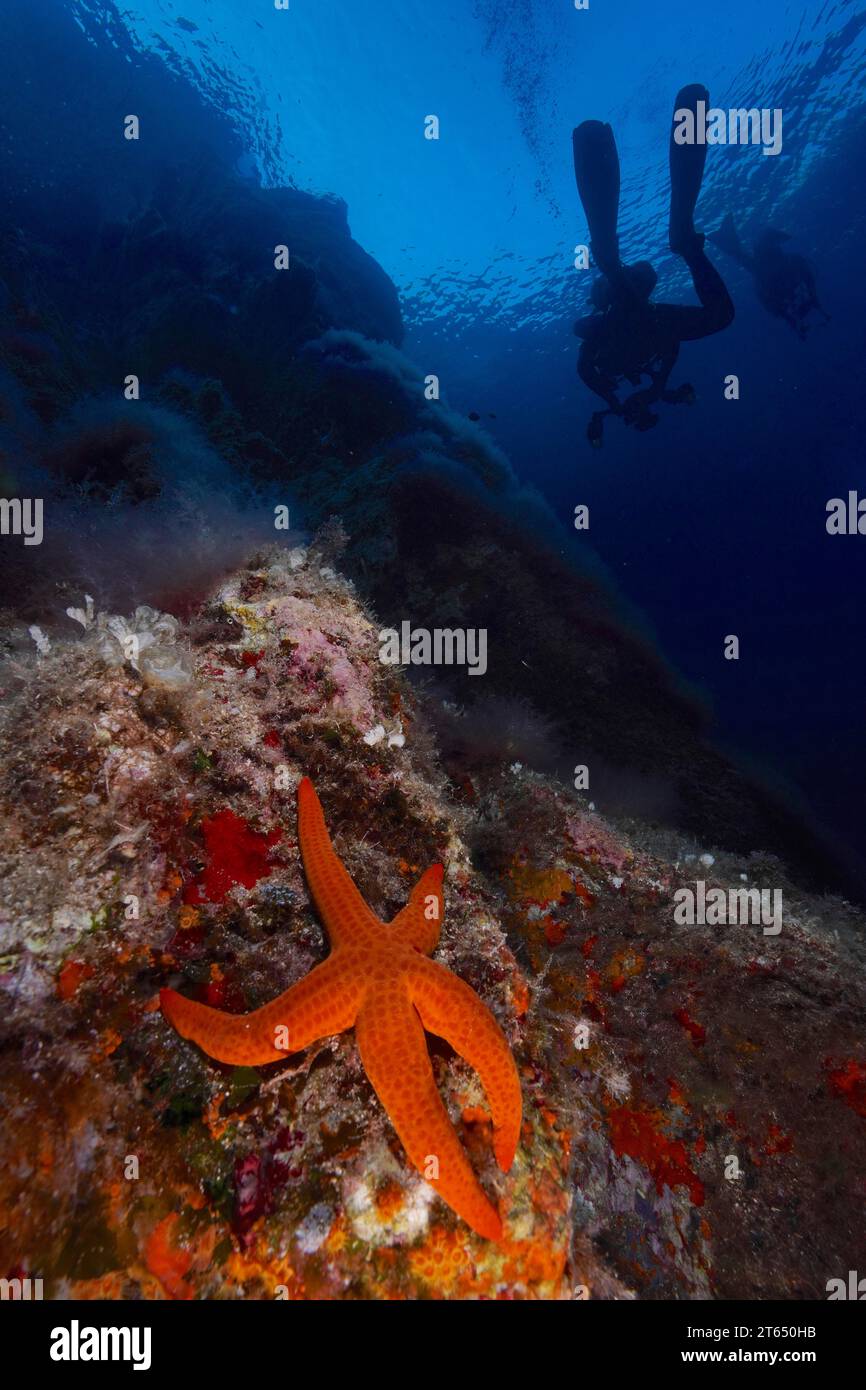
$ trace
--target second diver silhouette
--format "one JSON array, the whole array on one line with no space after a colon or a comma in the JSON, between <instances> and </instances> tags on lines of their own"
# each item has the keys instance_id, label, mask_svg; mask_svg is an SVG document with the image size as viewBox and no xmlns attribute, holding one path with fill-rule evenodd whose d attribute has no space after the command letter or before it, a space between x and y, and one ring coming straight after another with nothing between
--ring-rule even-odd
<instances>
[{"instance_id":1,"label":"second diver silhouette","mask_svg":"<svg viewBox=\"0 0 866 1390\"><path fill-rule=\"evenodd\" d=\"M732 215L728 214L717 232L708 234L710 239L752 274L759 301L769 313L786 321L801 340L805 340L811 327L817 322L816 314L823 315L824 322L829 322L831 317L819 300L814 267L804 256L783 250L783 243L791 239L788 233L769 227L764 228L755 239L752 253L747 252L740 241Z\"/></svg>"},{"instance_id":2,"label":"second diver silhouette","mask_svg":"<svg viewBox=\"0 0 866 1390\"><path fill-rule=\"evenodd\" d=\"M620 261L617 229L620 187L620 165L611 125L592 120L583 122L573 133L574 164L578 190L589 225L593 258L602 273L591 288L595 312L575 323L575 332L582 340L577 371L586 385L605 401L608 409L594 413L586 435L595 448L602 445L604 416L614 414L641 432L654 427L660 417L650 408L655 402L692 403L696 395L689 383L670 390L667 383L682 342L700 339L725 329L734 319L734 306L723 280L704 252L704 234L695 231L693 217L702 182L707 144L677 144L672 124L669 155L671 186L669 241L671 250L682 257L690 271L700 306L653 303L650 298L658 277L647 260L628 266ZM695 113L698 101L710 102L706 88L691 84L679 92L673 112L689 108ZM616 393L624 381L638 388L621 401Z\"/></svg>"}]
</instances>

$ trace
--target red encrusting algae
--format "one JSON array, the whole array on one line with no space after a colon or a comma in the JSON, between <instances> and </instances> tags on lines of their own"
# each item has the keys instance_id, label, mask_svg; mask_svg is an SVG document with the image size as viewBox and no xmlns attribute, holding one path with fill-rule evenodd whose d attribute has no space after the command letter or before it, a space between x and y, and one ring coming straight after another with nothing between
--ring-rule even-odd
<instances>
[{"instance_id":1,"label":"red encrusting algae","mask_svg":"<svg viewBox=\"0 0 866 1390\"><path fill-rule=\"evenodd\" d=\"M843 1099L848 1106L866 1119L866 1065L852 1058L840 1066L832 1067L830 1060L826 1064L828 1071L828 1085L831 1091Z\"/></svg>"},{"instance_id":2,"label":"red encrusting algae","mask_svg":"<svg viewBox=\"0 0 866 1390\"><path fill-rule=\"evenodd\" d=\"M689 1167L686 1149L681 1141L670 1139L660 1131L665 1119L659 1111L636 1110L624 1105L609 1110L608 1117L612 1146L618 1156L628 1156L647 1167L654 1179L657 1191L661 1196L664 1185L670 1188L687 1187L693 1205L700 1206L704 1203L704 1186Z\"/></svg>"},{"instance_id":3,"label":"red encrusting algae","mask_svg":"<svg viewBox=\"0 0 866 1390\"><path fill-rule=\"evenodd\" d=\"M704 1027L691 1017L688 1011L684 1008L680 1008L674 1014L674 1018L689 1034L695 1045L700 1046L704 1044L706 1039L706 1032Z\"/></svg>"},{"instance_id":4,"label":"red encrusting algae","mask_svg":"<svg viewBox=\"0 0 866 1390\"><path fill-rule=\"evenodd\" d=\"M223 902L231 889L238 884L248 889L272 872L272 866L268 861L268 850L281 839L282 831L278 829L264 835L253 831L246 822L228 808L201 823L208 857L208 861L202 873L184 892L184 901L188 903Z\"/></svg>"}]
</instances>

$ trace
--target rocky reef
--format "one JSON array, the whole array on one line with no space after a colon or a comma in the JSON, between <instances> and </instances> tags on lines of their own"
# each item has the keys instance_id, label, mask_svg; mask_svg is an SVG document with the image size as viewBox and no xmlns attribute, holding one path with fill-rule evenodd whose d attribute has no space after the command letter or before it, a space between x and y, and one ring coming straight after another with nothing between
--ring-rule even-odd
<instances>
[{"instance_id":1,"label":"rocky reef","mask_svg":"<svg viewBox=\"0 0 866 1390\"><path fill-rule=\"evenodd\" d=\"M519 1160L508 1180L509 1242L501 1249L472 1237L411 1170L365 1079L351 1038L334 1039L263 1073L213 1065L175 1035L154 1007L157 986L171 982L224 1009L246 1009L266 1001L305 974L326 950L299 866L293 794L302 771L314 776L357 883L386 917L394 914L419 870L434 858L447 862L447 913L442 958L481 992L513 1040L526 1030L527 986L472 865L428 739L415 736L412 692L379 664L376 630L321 546L275 552L220 586L184 631L146 611L129 620L74 613L81 637L45 635L43 648L11 669L3 759L6 806L19 827L4 854L6 1034L9 1187L25 1183L26 1201L5 1200L4 1263L38 1265L54 1294L192 1297L250 1295L403 1296L506 1289L553 1296L561 1289L568 1248L565 1148L543 1106L529 1110ZM477 1079L442 1051L435 1066L471 1153L490 1178L489 1125ZM164 658L122 662L124 640L161 629Z\"/></svg>"},{"instance_id":2,"label":"rocky reef","mask_svg":"<svg viewBox=\"0 0 866 1390\"><path fill-rule=\"evenodd\" d=\"M0 1078L4 1112L1 1265L42 1277L51 1296L329 1298L820 1297L827 1279L854 1266L864 1235L857 1189L866 1153L866 1067L861 1053L866 970L862 917L840 900L804 897L778 864L757 856L703 855L674 832L606 820L551 778L514 764L466 761L460 786L448 778L437 752L427 699L378 659L378 627L335 565L335 537L327 532L305 548L271 549L221 583L182 627L150 611L120 620L80 609L6 664L2 731L3 1027ZM474 1236L408 1165L347 1033L266 1068L244 1069L214 1064L173 1032L157 1009L158 989L168 984L230 1012L255 1009L304 976L327 951L300 869L293 793L302 774L314 777L343 858L369 903L387 919L429 862L445 862L445 921L438 957L473 986L503 1027L520 1068L525 1122L513 1171L501 1176L492 1161L489 1115L475 1073L431 1038L436 1079L474 1165L504 1218L501 1245ZM698 877L724 889L771 882L784 893L782 927L678 925L675 894ZM135 663L121 657L133 633L158 634Z\"/></svg>"},{"instance_id":3,"label":"rocky reef","mask_svg":"<svg viewBox=\"0 0 866 1390\"><path fill-rule=\"evenodd\" d=\"M43 500L42 543L0 539L0 991L0 1096L0 1274L41 1276L48 1296L103 1298L809 1298L857 1265L864 1237L866 939L855 877L796 807L713 745L710 713L670 668L586 548L515 475L490 435L429 390L427 367L404 356L398 296L387 276L353 240L343 204L241 176L239 142L179 78L134 51L119 26L111 45L65 21L38 26L18 0L0 18L6 50L18 53L21 102L9 104L0 148L0 497ZM236 1014L259 1007L302 978L327 952L298 858L294 790L303 775L313 778L341 856L375 912L389 919L430 862L445 863L445 922L436 957L473 987L503 1028L522 1077L525 1126L511 1172L495 1168L488 1110L476 1075L442 1042L430 1038L435 1077L473 1166L505 1223L501 1244L475 1237L410 1167L346 1033L263 1069L219 1066L176 1035L157 1008L163 986ZM379 661L381 627L486 628L490 661L483 682L454 667L414 675ZM772 895L773 922L683 921L683 892ZM34 104L32 79L61 47L56 90ZM116 113L138 110L147 139L124 146ZM87 134L63 116L88 92ZM574 790L574 767L589 768L591 792Z\"/></svg>"}]
</instances>

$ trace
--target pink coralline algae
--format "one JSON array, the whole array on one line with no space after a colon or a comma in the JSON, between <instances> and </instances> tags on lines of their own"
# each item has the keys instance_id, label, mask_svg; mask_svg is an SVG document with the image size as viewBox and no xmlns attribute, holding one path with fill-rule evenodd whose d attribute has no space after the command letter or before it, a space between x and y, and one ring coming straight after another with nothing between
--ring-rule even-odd
<instances>
[{"instance_id":1,"label":"pink coralline algae","mask_svg":"<svg viewBox=\"0 0 866 1390\"><path fill-rule=\"evenodd\" d=\"M617 837L605 823L591 814L572 814L567 817L566 826L568 834L577 853L583 857L600 864L612 873L621 874L635 857L627 844Z\"/></svg>"},{"instance_id":2,"label":"pink coralline algae","mask_svg":"<svg viewBox=\"0 0 866 1390\"><path fill-rule=\"evenodd\" d=\"M348 620L341 623L337 615L327 629L323 629L317 609L309 600L292 596L282 600L275 608L272 619L280 632L284 646L290 648L288 668L292 680L302 689L315 696L318 703L324 698L334 714L345 714L359 726L370 724L373 714L373 705L370 698L370 671L364 667L358 670L346 650L358 651L358 628ZM376 650L371 641L370 656L375 663Z\"/></svg>"}]
</instances>

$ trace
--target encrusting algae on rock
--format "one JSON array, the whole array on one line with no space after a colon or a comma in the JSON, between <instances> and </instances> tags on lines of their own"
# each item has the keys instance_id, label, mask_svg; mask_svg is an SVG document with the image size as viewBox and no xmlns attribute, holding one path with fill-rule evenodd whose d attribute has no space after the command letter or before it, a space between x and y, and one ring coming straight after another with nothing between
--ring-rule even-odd
<instances>
[{"instance_id":1,"label":"encrusting algae on rock","mask_svg":"<svg viewBox=\"0 0 866 1390\"><path fill-rule=\"evenodd\" d=\"M526 1065L519 1009L527 983L474 888L470 860L424 739L413 749L415 702L403 679L379 665L375 630L345 581L321 564L314 544L301 567L277 550L223 584L188 626L193 682L185 689L154 692L133 665L107 663L98 643L52 636L53 656L19 664L5 741L18 745L3 787L4 810L15 815L21 762L55 749L50 791L26 810L32 854L25 885L14 843L7 839L6 912L21 928L9 934L6 985L11 998L0 1087L14 1103L17 1123L6 1135L4 1251L22 1250L53 1292L88 1298L112 1286L145 1297L451 1296L454 1267L438 1286L423 1248L451 1232L465 1296L556 1297L565 1287L567 1200L545 1210L532 1200L544 1173L560 1191L565 1171L561 1150L529 1114L513 1165L520 1116L519 1085L511 1054ZM324 941L308 900L295 831L294 794L306 769L323 793L338 851L376 913L427 951L443 926L439 966L406 944L424 1018L450 1033L492 1088L501 1174L492 1160L490 1118L478 1079L467 1065L433 1045L425 1085L428 1105L440 1106L435 1138L399 1122L413 1161L440 1156L442 1195L449 1199L448 1164L457 1165L488 1236L500 1236L500 1220L478 1180L505 1217L501 1243L475 1236L413 1171L365 1075L364 1063L385 1095L390 1044L371 1015L361 1048L323 1019L321 1041L259 1073L259 1057L214 1066L173 1036L159 1019L158 989L172 989L230 1018L314 980ZM22 1048L38 1014L50 1085L21 1083ZM24 1153L32 1146L46 1158L22 1205L8 1200ZM441 875L433 870L409 893L425 861L444 863L449 912L436 923L423 918L425 899L441 899ZM397 709L408 734L404 745L364 742L371 724L392 724ZM459 1027L462 1009L489 1034L497 1061ZM54 810L87 788L56 844ZM327 926L337 921L314 869L314 893ZM31 941L32 927L53 917L64 930ZM447 1000L456 989L460 1008L452 1020ZM428 1050L418 1023L418 1058Z\"/></svg>"},{"instance_id":2,"label":"encrusting algae on rock","mask_svg":"<svg viewBox=\"0 0 866 1390\"><path fill-rule=\"evenodd\" d=\"M49 651L23 639L3 674L8 706L0 729L4 1012L0 1091L10 1123L3 1128L1 1263L45 1280L47 1297L237 1298L820 1297L825 1269L850 1266L855 1173L866 1163L861 1022L866 1004L862 916L839 899L810 897L771 859L721 851L701 854L676 831L611 820L550 777L468 747L447 775L433 733L434 695L378 661L377 627L333 564L331 536L260 555L218 585L171 641L187 653L190 680L159 688L128 658L118 665L116 636L48 634ZM408 923L418 981L427 967L452 985L515 1065L524 1104L420 994L410 1047L442 1128L406 1125L385 1076L391 1040L347 1031L358 1012L354 981L345 981L344 1016L327 1007L292 1052L292 1023L280 998L299 999L343 949L327 950L303 871L294 802L299 786L318 819L308 775L327 809L316 836L331 870L340 862L365 944ZM776 938L752 929L675 925L675 896L697 872L723 887L774 881L784 889L784 931ZM160 990L173 1008L227 1021L289 1023L288 1049L212 1062L169 1029L159 1010ZM453 1151L474 1195L468 1208L438 1188L489 1240L438 1200L423 1159ZM341 934L340 914L304 852L312 892L327 928ZM438 922L417 915L422 897L448 908ZM751 1258L755 1239L774 1242L774 1261ZM806 1260L797 1212L812 1211ZM851 1161L841 1170L832 1157L842 1144Z\"/></svg>"}]
</instances>

